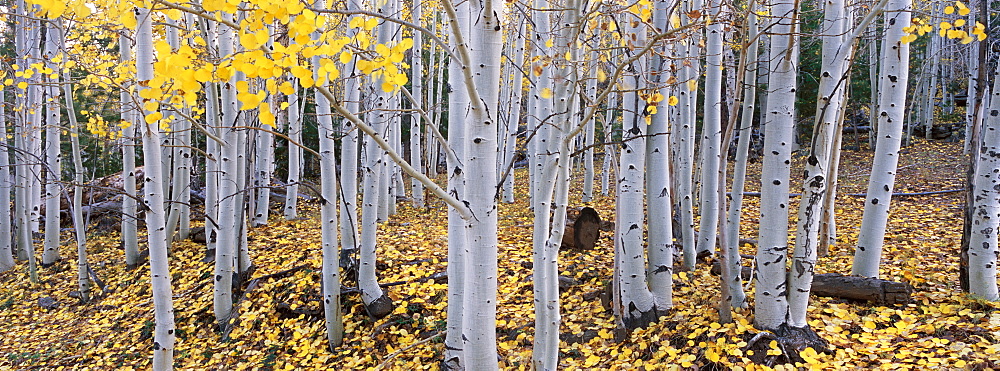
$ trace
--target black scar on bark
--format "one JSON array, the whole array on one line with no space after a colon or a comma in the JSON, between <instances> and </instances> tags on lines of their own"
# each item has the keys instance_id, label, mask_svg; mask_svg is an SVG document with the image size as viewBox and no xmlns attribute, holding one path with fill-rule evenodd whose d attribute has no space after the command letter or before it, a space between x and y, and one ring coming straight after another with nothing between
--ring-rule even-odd
<instances>
[{"instance_id":1,"label":"black scar on bark","mask_svg":"<svg viewBox=\"0 0 1000 371\"><path fill-rule=\"evenodd\" d=\"M875 198L872 200L872 204L878 204L879 200L876 198Z\"/></svg>"}]
</instances>

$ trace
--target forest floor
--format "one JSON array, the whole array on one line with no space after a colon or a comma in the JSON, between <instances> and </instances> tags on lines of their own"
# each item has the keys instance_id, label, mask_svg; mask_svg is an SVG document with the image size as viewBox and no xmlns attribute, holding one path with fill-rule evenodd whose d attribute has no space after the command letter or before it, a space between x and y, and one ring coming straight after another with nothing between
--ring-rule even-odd
<instances>
[{"instance_id":1,"label":"forest floor","mask_svg":"<svg viewBox=\"0 0 1000 371\"><path fill-rule=\"evenodd\" d=\"M397 306L390 316L374 322L366 315L357 294L345 295L346 344L331 353L326 342L319 294L320 232L317 220L286 221L273 217L271 225L251 230L250 248L258 277L300 267L291 274L263 280L238 303L239 320L225 342L215 330L212 309L212 262L203 262L205 247L190 241L174 243L171 262L177 339L174 364L180 369L305 369L338 367L342 369L438 369L442 357L447 283L425 279L446 269L446 211L437 200L428 208L415 209L400 202L398 214L379 227L379 277ZM892 308L814 295L809 310L810 326L831 345L832 354L802 353L806 361L795 366L814 369L1000 369L1000 306L967 298L958 287L958 253L961 237L961 192L893 199L881 273L882 278L912 283L914 302ZM149 369L153 323L148 268L126 270L116 228L105 228L89 236L90 263L110 290L84 305L68 295L76 289L74 250L67 237L62 262L40 271L41 284L28 284L24 262L0 276L0 369ZM750 309L735 313L735 324L718 324L719 279L702 263L695 271L675 273L674 309L650 327L633 332L624 342L614 342L614 320L596 297L612 274L611 234L604 232L596 250L560 252L560 273L578 281L561 294L564 341L561 345L560 369L656 370L661 369L791 369L791 365L758 365L750 362L746 342L757 333ZM504 369L529 369L533 328L531 268L531 212L527 206L524 183L519 182L517 204L500 204L498 335L499 355ZM850 151L843 153L837 209L838 243L818 264L817 273L849 273L865 198L848 194L865 192L872 153ZM896 193L963 189L964 168L960 143L921 142L902 151ZM758 198L747 197L741 237L756 239ZM607 219L613 218L613 198L604 196L589 204ZM39 298L55 298L59 308L42 309ZM575 182L571 207L580 206L580 184ZM759 181L750 180L746 191L757 191ZM791 174L802 174L800 155ZM759 164L752 164L750 179L759 175ZM794 196L790 210L798 210Z\"/></svg>"}]
</instances>

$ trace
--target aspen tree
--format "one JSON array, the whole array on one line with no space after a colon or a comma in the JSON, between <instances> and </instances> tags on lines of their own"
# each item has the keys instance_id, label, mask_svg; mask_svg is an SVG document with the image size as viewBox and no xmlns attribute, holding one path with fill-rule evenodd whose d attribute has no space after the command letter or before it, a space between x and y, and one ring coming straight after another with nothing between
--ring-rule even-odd
<instances>
[{"instance_id":1,"label":"aspen tree","mask_svg":"<svg viewBox=\"0 0 1000 371\"><path fill-rule=\"evenodd\" d=\"M648 179L646 185L647 223L649 227L647 252L648 260L646 276L658 310L666 310L673 307L673 297L672 292L673 254L672 202L669 188L671 184L670 167L669 129L670 109L668 97L672 95L672 89L668 87L667 81L673 77L669 70L670 59L674 51L674 44L667 44L663 55L654 55L651 70L657 72L653 81L657 86L651 107L656 111L647 113L651 116L646 149ZM667 0L659 0L654 3L653 24L657 33L667 31L672 9L677 2Z\"/></svg>"},{"instance_id":2,"label":"aspen tree","mask_svg":"<svg viewBox=\"0 0 1000 371\"><path fill-rule=\"evenodd\" d=\"M78 289L81 301L87 303L90 299L91 283L89 273L89 266L86 245L86 226L83 214L84 173L85 169L83 163L79 138L79 126L76 118L73 97L73 89L71 84L63 85L68 120L74 173L74 181L72 204L72 217L78 257L77 262L77 274ZM68 72L63 72L64 80L68 82L72 81ZM65 39L60 39L60 50L65 48Z\"/></svg>"},{"instance_id":3,"label":"aspen tree","mask_svg":"<svg viewBox=\"0 0 1000 371\"><path fill-rule=\"evenodd\" d=\"M676 142L675 171L676 192L674 196L679 207L680 231L673 231L674 235L679 235L682 246L683 267L688 270L693 270L696 263L696 243L694 235L694 191L693 184L695 152L694 147L698 81L700 74L700 65L696 58L699 54L700 33L696 31L680 41L677 47L677 58L684 61L679 68L679 81L683 84L677 89L678 103L676 125L672 132ZM689 3L682 3L680 7L685 7L678 16L686 23L695 22L698 19L691 19L690 14L695 14L690 10L701 9L702 0L695 0Z\"/></svg>"},{"instance_id":4,"label":"aspen tree","mask_svg":"<svg viewBox=\"0 0 1000 371\"><path fill-rule=\"evenodd\" d=\"M286 96L288 105L285 117L287 118L288 154L287 174L285 192L285 203L283 209L283 215L286 220L295 220L298 216L298 199L299 187L303 157L303 151L301 147L302 135L302 117L300 113L302 104L299 98L298 85L297 79L290 77L287 81L291 83L295 90Z\"/></svg>"},{"instance_id":5,"label":"aspen tree","mask_svg":"<svg viewBox=\"0 0 1000 371\"><path fill-rule=\"evenodd\" d=\"M135 139L137 134L136 129L139 123L135 105L129 92L130 85L127 80L123 84L120 95L120 103L122 134L122 176L125 195L122 202L122 211L123 215L121 229L122 242L124 249L126 266L133 268L137 267L140 263L137 233L138 227L138 194L136 182L135 157ZM132 64L132 49L133 43L125 29L119 37L120 62L127 66ZM206 233L208 228L206 223Z\"/></svg>"},{"instance_id":6,"label":"aspen tree","mask_svg":"<svg viewBox=\"0 0 1000 371\"><path fill-rule=\"evenodd\" d=\"M341 123L341 163L340 190L342 194L340 208L340 233L341 245L340 265L345 268L356 268L355 257L359 248L358 215L357 211L358 197L358 176L360 136L357 129L351 121L345 118ZM356 59L352 58L344 67L344 75L349 76L344 79L345 108L350 112L362 112L361 95L362 85L356 67ZM348 0L347 5L348 11L361 9L361 5L355 0ZM350 37L354 37L358 31L352 27L346 34ZM353 20L359 19L355 16L348 19Z\"/></svg>"},{"instance_id":7,"label":"aspen tree","mask_svg":"<svg viewBox=\"0 0 1000 371\"><path fill-rule=\"evenodd\" d=\"M222 140L218 168L219 182L217 199L219 203L217 223L218 227L216 249L214 292L214 311L217 323L220 330L228 327L233 305L232 291L235 267L239 246L239 238L238 233L239 223L236 216L242 214L237 211L239 192L238 165L239 140L237 131L237 106L236 90L237 78L234 73L226 84L221 84L221 119L219 133ZM220 56L228 56L234 53L234 32L232 28L223 26L219 31L218 48ZM232 22L232 13L222 12L222 21Z\"/></svg>"},{"instance_id":8,"label":"aspen tree","mask_svg":"<svg viewBox=\"0 0 1000 371\"><path fill-rule=\"evenodd\" d=\"M645 55L634 60L629 68L629 74L622 77L621 81L623 92L623 130L618 181L616 223L616 273L620 282L617 292L620 298L621 318L627 330L642 327L658 318L656 302L648 287L643 249L644 203L646 160L645 156L647 124L644 119L647 111L646 104L638 95L647 88L644 73L649 65ZM646 44L645 17L638 14L629 14L629 18L625 19L625 36L628 48L626 55L630 56ZM639 4L639 11L652 7L651 3Z\"/></svg>"},{"instance_id":9,"label":"aspen tree","mask_svg":"<svg viewBox=\"0 0 1000 371\"><path fill-rule=\"evenodd\" d=\"M730 305L735 308L746 308L748 305L742 283L742 267L739 260L739 232L742 213L742 205L747 163L755 108L757 71L758 67L759 37L757 14L758 6L751 5L747 19L748 44L745 46L747 67L743 77L743 100L741 121L738 130L739 134L736 153L736 161L733 168L732 196L727 215L725 248L730 259L727 259L729 272L729 281L725 283L729 285Z\"/></svg>"},{"instance_id":10,"label":"aspen tree","mask_svg":"<svg viewBox=\"0 0 1000 371\"><path fill-rule=\"evenodd\" d=\"M465 292L463 299L464 312L462 321L463 359L467 370L498 370L496 337L497 275L497 204L495 199L497 143L497 114L503 27L497 17L501 12L499 1L486 0L478 6L470 6L470 48L474 57L468 57L465 68L471 68L473 79L470 91L470 118L466 123L468 130L465 137L467 186L462 196L475 218L466 219L468 252L464 274Z\"/></svg>"},{"instance_id":11,"label":"aspen tree","mask_svg":"<svg viewBox=\"0 0 1000 371\"><path fill-rule=\"evenodd\" d=\"M997 282L998 244L998 230L1000 230L1000 72L994 76L994 83L988 116L984 120L979 143L978 160L974 184L974 206L969 248L969 291L973 296L992 301L1000 301Z\"/></svg>"},{"instance_id":12,"label":"aspen tree","mask_svg":"<svg viewBox=\"0 0 1000 371\"><path fill-rule=\"evenodd\" d=\"M785 323L788 310L786 272L786 264L788 225L788 198L790 163L793 139L794 108L798 54L798 44L793 35L797 30L796 9L791 0L775 0L770 3L770 13L773 18L767 33L770 39L768 85L769 94L767 98L763 163L761 185L759 245L756 256L757 267L755 278L755 322L759 329L776 329Z\"/></svg>"},{"instance_id":13,"label":"aspen tree","mask_svg":"<svg viewBox=\"0 0 1000 371\"><path fill-rule=\"evenodd\" d=\"M46 62L46 68L55 71L55 77L49 76L45 77L44 100L45 154L46 164L45 201L46 209L45 213L44 244L42 259L42 266L49 266L61 259L59 252L60 242L60 206L62 158L61 149L61 118L59 66L54 61L59 51L58 41L62 38L60 30L50 22L46 27L46 40L42 56Z\"/></svg>"},{"instance_id":14,"label":"aspen tree","mask_svg":"<svg viewBox=\"0 0 1000 371\"><path fill-rule=\"evenodd\" d=\"M412 88L417 93L412 96L416 99L413 103L416 109L424 109L423 93L424 89L423 82L423 50L422 33L418 31L413 31L412 36L413 42L416 47L412 56ZM421 131L421 118L419 112L414 112L410 117L410 136L409 140L410 150L410 163L419 168L422 162ZM411 178L411 192L413 207L424 207L424 195L423 186L419 179ZM422 25L422 5L420 0L414 0L411 5L412 20L415 25Z\"/></svg>"},{"instance_id":15,"label":"aspen tree","mask_svg":"<svg viewBox=\"0 0 1000 371\"><path fill-rule=\"evenodd\" d=\"M903 29L911 24L911 0L890 0L887 6L886 19L887 29L883 44L881 63L878 123L878 137L865 204L865 209L858 237L858 242L853 262L852 275L878 278L881 255L898 160L898 154L902 138L905 102L909 72L909 43L902 42L902 38L905 34Z\"/></svg>"},{"instance_id":16,"label":"aspen tree","mask_svg":"<svg viewBox=\"0 0 1000 371\"><path fill-rule=\"evenodd\" d=\"M448 94L448 149L452 153L447 156L447 187L449 194L460 199L464 198L466 185L465 142L467 125L460 124L466 122L470 104L469 92L466 85L462 81L462 72L463 64L461 60L449 59L448 72L448 84L451 88ZM464 301L466 282L458 279L449 281L445 349L443 368L453 370L466 370L465 352L463 341L463 325L465 312ZM452 206L448 207L448 261L447 272L450 277L463 277L467 268L466 259L468 252L465 223L458 208ZM458 54L461 48L467 48L464 38L469 29L470 6L468 1L456 4L450 21L451 27L447 29L452 47L452 54Z\"/></svg>"},{"instance_id":17,"label":"aspen tree","mask_svg":"<svg viewBox=\"0 0 1000 371\"><path fill-rule=\"evenodd\" d=\"M342 344L344 328L340 304L340 286L341 288L338 239L339 222L337 212L340 205L338 201L337 160L335 153L335 133L330 101L320 92L315 93L317 119L319 132L319 143L322 202L321 206L322 262L322 284L325 321L328 341L331 351ZM314 79L320 86L326 77L320 77L319 69L314 67ZM320 66L320 58L316 56L312 58L312 66ZM319 0L314 4L318 8L324 8L324 0Z\"/></svg>"},{"instance_id":18,"label":"aspen tree","mask_svg":"<svg viewBox=\"0 0 1000 371\"><path fill-rule=\"evenodd\" d=\"M846 88L843 84L853 50L853 41L848 36L849 28L846 4L841 0L825 0L824 5L824 19L821 29L823 42L822 55L822 70L818 89L817 114L803 181L803 195L800 204L795 246L792 258L792 268L788 280L789 323L793 326L804 327L808 325L806 315L821 235L821 219L825 212L827 189L830 183L831 164L835 133L841 130L841 107L844 103Z\"/></svg>"},{"instance_id":19,"label":"aspen tree","mask_svg":"<svg viewBox=\"0 0 1000 371\"><path fill-rule=\"evenodd\" d=\"M7 140L6 99L4 88L0 85L0 132L5 134L0 140L0 161L0 203L4 209L0 210L0 273L5 272L15 267L13 237L11 226L12 219L10 193L15 185L10 172L11 165L9 159L9 153L7 149L8 144Z\"/></svg>"},{"instance_id":20,"label":"aspen tree","mask_svg":"<svg viewBox=\"0 0 1000 371\"><path fill-rule=\"evenodd\" d=\"M702 254L714 255L719 222L718 197L718 187L725 187L717 180L722 153L722 131L723 39L723 25L721 21L722 2L718 0L708 0L708 23L706 27L705 100L703 107L703 121L701 143L701 172L700 219L698 239L695 250Z\"/></svg>"},{"instance_id":21,"label":"aspen tree","mask_svg":"<svg viewBox=\"0 0 1000 371\"><path fill-rule=\"evenodd\" d=\"M362 204L361 225L359 252L358 285L367 313L374 318L381 318L390 313L392 309L392 299L379 287L376 275L376 242L377 223L387 215L387 205L380 200L388 197L387 191L389 178L385 162L385 151L374 143L373 138L368 138L365 145ZM388 139L389 128L392 114L389 110L389 93L382 88L384 77L374 79L371 84L375 101L375 111L371 113L373 129L383 138ZM387 43L391 37L390 26L383 21L377 29L377 38L379 43ZM388 1L378 11L387 17L394 14L393 1Z\"/></svg>"},{"instance_id":22,"label":"aspen tree","mask_svg":"<svg viewBox=\"0 0 1000 371\"><path fill-rule=\"evenodd\" d=\"M143 186L146 224L149 244L149 258L154 309L153 361L152 368L156 371L169 370L173 368L174 328L174 317L172 300L171 277L168 264L167 247L168 243L165 228L165 214L161 176L160 120L162 113L149 110L146 103L154 101L144 99L141 105L144 115L141 129L145 169ZM136 79L139 84L139 93L149 88L141 86L154 77L153 66L153 48L152 17L149 9L138 7L135 12L137 27L135 34L136 40Z\"/></svg>"}]
</instances>

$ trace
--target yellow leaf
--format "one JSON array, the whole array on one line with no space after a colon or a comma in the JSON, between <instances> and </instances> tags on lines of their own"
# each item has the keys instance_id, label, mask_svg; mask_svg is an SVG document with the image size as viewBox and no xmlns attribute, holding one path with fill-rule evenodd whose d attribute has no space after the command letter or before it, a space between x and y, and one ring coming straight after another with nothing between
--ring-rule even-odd
<instances>
[{"instance_id":1,"label":"yellow leaf","mask_svg":"<svg viewBox=\"0 0 1000 371\"><path fill-rule=\"evenodd\" d=\"M549 38L551 39L547 39L545 43L546 47L551 48L554 46L554 42L553 39Z\"/></svg>"},{"instance_id":2,"label":"yellow leaf","mask_svg":"<svg viewBox=\"0 0 1000 371\"><path fill-rule=\"evenodd\" d=\"M596 355L591 354L593 355L588 356L585 362L584 366L587 367L591 367L597 364L601 361L601 358Z\"/></svg>"},{"instance_id":3,"label":"yellow leaf","mask_svg":"<svg viewBox=\"0 0 1000 371\"><path fill-rule=\"evenodd\" d=\"M276 127L275 123L276 121L275 117L271 111L269 103L261 103L259 107L259 119L262 124L269 126L272 128Z\"/></svg>"},{"instance_id":4,"label":"yellow leaf","mask_svg":"<svg viewBox=\"0 0 1000 371\"><path fill-rule=\"evenodd\" d=\"M540 94L541 97L545 99L550 99L553 95L553 93L551 89L546 87L547 88L543 88Z\"/></svg>"},{"instance_id":5,"label":"yellow leaf","mask_svg":"<svg viewBox=\"0 0 1000 371\"><path fill-rule=\"evenodd\" d=\"M134 13L131 11L123 11L119 16L119 22L127 28L131 29L135 29L137 22Z\"/></svg>"},{"instance_id":6,"label":"yellow leaf","mask_svg":"<svg viewBox=\"0 0 1000 371\"><path fill-rule=\"evenodd\" d=\"M345 51L341 53L340 52L339 60L342 64L346 64L350 62L353 57L353 54L349 51Z\"/></svg>"},{"instance_id":7,"label":"yellow leaf","mask_svg":"<svg viewBox=\"0 0 1000 371\"><path fill-rule=\"evenodd\" d=\"M670 106L675 106L678 104L679 100L676 96L670 96L667 101Z\"/></svg>"},{"instance_id":8,"label":"yellow leaf","mask_svg":"<svg viewBox=\"0 0 1000 371\"><path fill-rule=\"evenodd\" d=\"M953 6L949 6L944 9L944 13L949 15L954 13L955 9Z\"/></svg>"},{"instance_id":9,"label":"yellow leaf","mask_svg":"<svg viewBox=\"0 0 1000 371\"><path fill-rule=\"evenodd\" d=\"M17 87L22 90L26 89L28 87L28 83L24 81L22 81L17 84Z\"/></svg>"},{"instance_id":10,"label":"yellow leaf","mask_svg":"<svg viewBox=\"0 0 1000 371\"><path fill-rule=\"evenodd\" d=\"M689 91L693 91L697 90L698 85L698 81L693 79L687 82L687 84Z\"/></svg>"},{"instance_id":11,"label":"yellow leaf","mask_svg":"<svg viewBox=\"0 0 1000 371\"><path fill-rule=\"evenodd\" d=\"M607 80L607 78L606 73L602 70L599 69L597 72L597 78L599 82L603 82Z\"/></svg>"},{"instance_id":12,"label":"yellow leaf","mask_svg":"<svg viewBox=\"0 0 1000 371\"><path fill-rule=\"evenodd\" d=\"M145 115L144 119L147 124L152 124L160 120L163 116L164 115L160 112L155 112Z\"/></svg>"},{"instance_id":13,"label":"yellow leaf","mask_svg":"<svg viewBox=\"0 0 1000 371\"><path fill-rule=\"evenodd\" d=\"M969 14L970 13L970 9L964 7L958 10L958 14L964 16Z\"/></svg>"}]
</instances>

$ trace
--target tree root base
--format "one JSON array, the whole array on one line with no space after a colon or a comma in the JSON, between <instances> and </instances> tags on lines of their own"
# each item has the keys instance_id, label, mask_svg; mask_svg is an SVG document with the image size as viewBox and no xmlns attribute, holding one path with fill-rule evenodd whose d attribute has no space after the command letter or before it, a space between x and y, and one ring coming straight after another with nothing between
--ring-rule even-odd
<instances>
[{"instance_id":1,"label":"tree root base","mask_svg":"<svg viewBox=\"0 0 1000 371\"><path fill-rule=\"evenodd\" d=\"M799 353L810 347L818 353L830 353L829 343L818 336L818 334L809 327L795 327L787 324L783 324L770 332L760 332L749 340L745 350L753 350L753 354L748 357L756 364L771 366L778 364L805 362ZM770 340L777 341L781 354L769 354L769 350L773 352L773 348L770 347Z\"/></svg>"},{"instance_id":2,"label":"tree root base","mask_svg":"<svg viewBox=\"0 0 1000 371\"><path fill-rule=\"evenodd\" d=\"M364 305L367 313L370 317L376 320L383 318L391 314L394 309L394 305L391 298L387 294L383 293L383 295L377 298L370 303Z\"/></svg>"}]
</instances>

